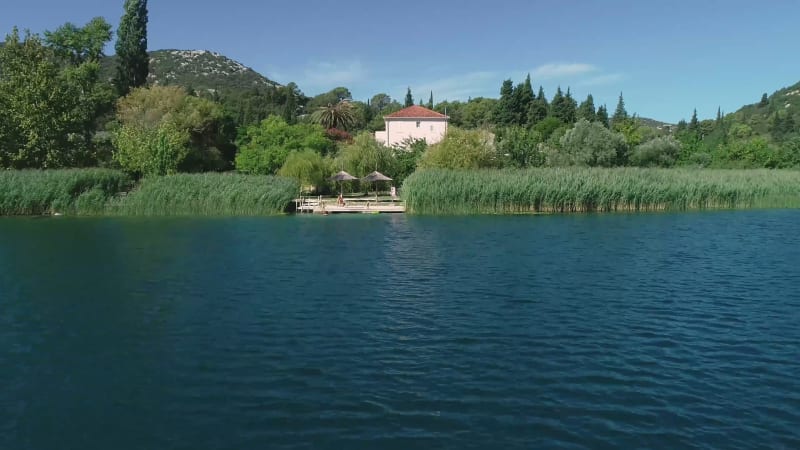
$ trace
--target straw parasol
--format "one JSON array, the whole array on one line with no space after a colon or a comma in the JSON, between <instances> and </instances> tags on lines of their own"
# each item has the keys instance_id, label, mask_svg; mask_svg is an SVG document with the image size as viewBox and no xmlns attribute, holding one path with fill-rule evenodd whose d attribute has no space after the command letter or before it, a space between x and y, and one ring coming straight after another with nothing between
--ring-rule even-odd
<instances>
[{"instance_id":1,"label":"straw parasol","mask_svg":"<svg viewBox=\"0 0 800 450\"><path fill-rule=\"evenodd\" d=\"M340 182L340 193L343 194L343 185L341 185L341 181L351 181L359 179L351 175L345 171L342 170L328 179L331 181L336 181Z\"/></svg>"},{"instance_id":2,"label":"straw parasol","mask_svg":"<svg viewBox=\"0 0 800 450\"><path fill-rule=\"evenodd\" d=\"M377 171L374 171L361 179L360 181L371 182L375 183L376 197L377 200L377 181L391 181L393 179Z\"/></svg>"}]
</instances>

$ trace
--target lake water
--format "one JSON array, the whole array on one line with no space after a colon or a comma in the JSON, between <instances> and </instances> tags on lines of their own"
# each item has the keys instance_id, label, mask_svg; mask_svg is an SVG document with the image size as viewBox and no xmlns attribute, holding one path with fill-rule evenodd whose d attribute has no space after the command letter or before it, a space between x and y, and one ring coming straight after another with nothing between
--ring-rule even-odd
<instances>
[{"instance_id":1,"label":"lake water","mask_svg":"<svg viewBox=\"0 0 800 450\"><path fill-rule=\"evenodd\" d=\"M800 448L800 211L725 211L708 213L440 218L388 216L203 219L0 219L0 449L203 449L618 448Z\"/></svg>"}]
</instances>

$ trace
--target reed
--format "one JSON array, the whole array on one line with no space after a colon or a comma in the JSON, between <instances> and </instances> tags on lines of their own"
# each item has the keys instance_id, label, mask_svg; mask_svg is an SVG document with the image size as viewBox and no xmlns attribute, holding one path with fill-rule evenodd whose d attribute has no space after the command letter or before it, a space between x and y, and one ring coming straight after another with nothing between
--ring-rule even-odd
<instances>
[{"instance_id":1,"label":"reed","mask_svg":"<svg viewBox=\"0 0 800 450\"><path fill-rule=\"evenodd\" d=\"M420 214L455 215L476 214L503 214L547 212L652 211L668 210L800 207L800 171L788 170L748 170L601 168L535 168L530 169L474 170L428 170L415 172L405 181L402 191L407 213Z\"/></svg>"},{"instance_id":2,"label":"reed","mask_svg":"<svg viewBox=\"0 0 800 450\"><path fill-rule=\"evenodd\" d=\"M133 216L259 216L280 214L284 212L298 194L300 187L298 182L293 179L269 176L213 173L184 174L147 178L143 179L138 187L125 197L113 202L108 208L110 214Z\"/></svg>"},{"instance_id":3,"label":"reed","mask_svg":"<svg viewBox=\"0 0 800 450\"><path fill-rule=\"evenodd\" d=\"M49 171L33 170L16 171L12 170L0 171L0 215L35 215L59 213L73 215L98 215L104 213L109 200L119 193L130 188L132 180L122 172L108 169L70 169Z\"/></svg>"}]
</instances>

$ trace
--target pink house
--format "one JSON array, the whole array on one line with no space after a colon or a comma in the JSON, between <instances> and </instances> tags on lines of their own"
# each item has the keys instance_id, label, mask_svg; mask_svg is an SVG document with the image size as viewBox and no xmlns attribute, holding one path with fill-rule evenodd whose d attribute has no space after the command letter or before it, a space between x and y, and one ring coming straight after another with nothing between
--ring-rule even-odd
<instances>
[{"instance_id":1,"label":"pink house","mask_svg":"<svg viewBox=\"0 0 800 450\"><path fill-rule=\"evenodd\" d=\"M440 142L443 138L447 131L449 117L445 115L421 106L411 106L394 113L385 116L385 131L379 131L374 134L377 141L387 146L397 146L410 139L423 139L430 145Z\"/></svg>"}]
</instances>

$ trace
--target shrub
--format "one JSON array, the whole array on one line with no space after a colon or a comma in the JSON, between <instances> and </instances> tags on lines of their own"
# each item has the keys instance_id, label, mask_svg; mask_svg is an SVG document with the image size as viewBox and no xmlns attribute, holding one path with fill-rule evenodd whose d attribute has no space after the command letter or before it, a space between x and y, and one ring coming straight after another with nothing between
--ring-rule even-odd
<instances>
[{"instance_id":1,"label":"shrub","mask_svg":"<svg viewBox=\"0 0 800 450\"><path fill-rule=\"evenodd\" d=\"M493 135L486 130L463 130L451 126L446 136L442 141L429 147L419 162L419 168L436 168L471 169L493 167L498 167L502 165L502 161L498 156L495 146Z\"/></svg>"},{"instance_id":2,"label":"shrub","mask_svg":"<svg viewBox=\"0 0 800 450\"><path fill-rule=\"evenodd\" d=\"M548 166L586 166L593 167L597 166L606 167L614 166L625 152L626 145L625 140L622 136L607 129L601 124L597 122L591 123L582 118L572 129L568 130L560 140L559 148L552 148L548 155Z\"/></svg>"},{"instance_id":3,"label":"shrub","mask_svg":"<svg viewBox=\"0 0 800 450\"><path fill-rule=\"evenodd\" d=\"M669 167L674 166L681 151L681 143L674 138L670 136L658 137L637 146L631 155L630 160L631 164L636 166L647 167L659 166L660 167Z\"/></svg>"}]
</instances>

